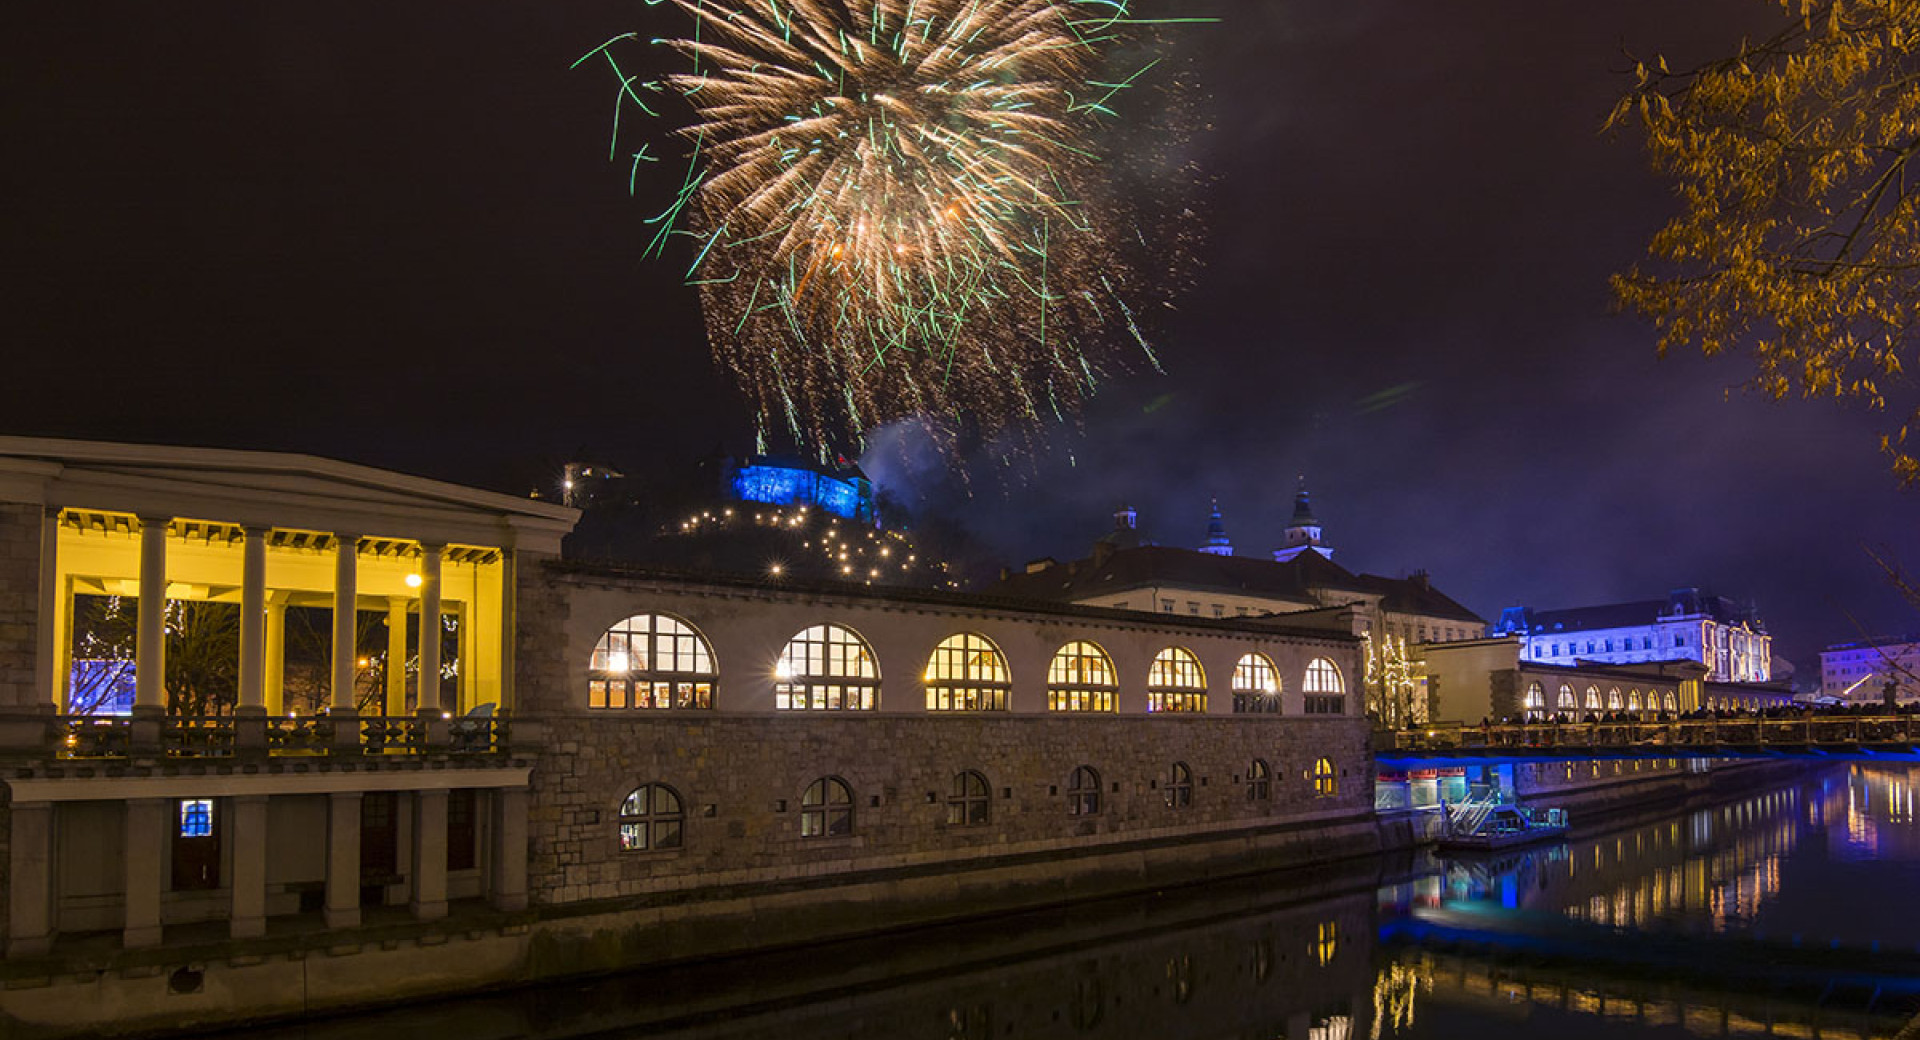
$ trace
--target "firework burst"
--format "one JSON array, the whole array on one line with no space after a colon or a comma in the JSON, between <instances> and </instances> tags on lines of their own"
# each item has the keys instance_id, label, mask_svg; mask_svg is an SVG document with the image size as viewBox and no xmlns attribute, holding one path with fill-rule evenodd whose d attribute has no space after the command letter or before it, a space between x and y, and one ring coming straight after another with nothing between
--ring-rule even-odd
<instances>
[{"instance_id":1,"label":"firework burst","mask_svg":"<svg viewBox=\"0 0 1920 1040\"><path fill-rule=\"evenodd\" d=\"M1151 360L1127 302L1134 280L1115 245L1133 218L1105 186L1092 133L1127 80L1098 82L1131 0L667 0L691 19L688 35L655 42L677 53L685 71L647 82L621 73L622 104L650 112L648 91L681 99L691 108L688 179L662 220L655 250L676 230L697 240L689 281L699 287L711 345L758 406L763 435L774 425L820 447L857 441L865 429L906 416L961 434L992 436L1076 415L1104 373L1135 349Z\"/></svg>"}]
</instances>

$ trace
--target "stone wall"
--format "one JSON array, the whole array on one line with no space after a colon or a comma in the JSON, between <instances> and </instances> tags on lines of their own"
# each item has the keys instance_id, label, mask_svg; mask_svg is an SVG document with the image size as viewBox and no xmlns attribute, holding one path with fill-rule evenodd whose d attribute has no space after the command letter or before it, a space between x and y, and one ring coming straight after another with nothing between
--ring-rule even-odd
<instances>
[{"instance_id":1,"label":"stone wall","mask_svg":"<svg viewBox=\"0 0 1920 1040\"><path fill-rule=\"evenodd\" d=\"M1057 859L1133 842L1175 845L1234 838L1291 823L1365 818L1372 799L1367 725L1355 718L1175 717L792 715L673 717L591 716L547 717L547 748L533 774L530 884L537 902L562 903L700 887L781 882L874 870L968 864L998 857L1037 855ZM684 847L672 852L622 852L618 840L619 807L629 791L649 782L668 785L679 795L684 813ZM853 791L853 833L845 838L801 836L804 791L821 777L841 778ZM948 799L961 770L978 771L990 786L989 823L975 826L948 825ZM1070 773L1085 764L1100 774L1102 805L1095 816L1070 816L1067 795ZM1176 760L1191 770L1191 805L1169 807L1168 777ZM1324 756L1336 769L1336 794L1316 798L1309 771ZM1257 757L1272 774L1268 798L1250 798L1247 775Z\"/></svg>"},{"instance_id":2,"label":"stone wall","mask_svg":"<svg viewBox=\"0 0 1920 1040\"><path fill-rule=\"evenodd\" d=\"M39 561L43 508L34 504L0 503L0 706L32 704L35 699L36 638L38 629Z\"/></svg>"}]
</instances>

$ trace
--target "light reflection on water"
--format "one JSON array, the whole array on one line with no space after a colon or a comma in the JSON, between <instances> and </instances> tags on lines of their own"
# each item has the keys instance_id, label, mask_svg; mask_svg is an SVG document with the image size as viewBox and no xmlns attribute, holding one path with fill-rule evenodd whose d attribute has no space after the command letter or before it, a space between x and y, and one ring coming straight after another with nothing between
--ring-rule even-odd
<instances>
[{"instance_id":1,"label":"light reflection on water","mask_svg":"<svg viewBox=\"0 0 1920 1040\"><path fill-rule=\"evenodd\" d=\"M1920 877L1920 832L1913 815L1914 768L1839 769L1718 805L1496 859L1356 863L1311 878L1270 876L708 965L637 971L616 978L453 1001L305 1026L247 1031L248 1040L342 1040L407 1034L413 1040L550 1040L579 1036L689 1040L981 1040L1012 1037L1083 1037L1099 1040L1440 1040L1547 1035L1557 1040L1735 1035L1891 1037L1920 1005L1920 994L1875 994L1843 979L1789 975L1757 983L1740 968L1756 949L1855 949L1876 941L1912 955L1920 929L1910 895ZM1481 939L1437 941L1406 930L1414 924L1474 931Z\"/></svg>"}]
</instances>

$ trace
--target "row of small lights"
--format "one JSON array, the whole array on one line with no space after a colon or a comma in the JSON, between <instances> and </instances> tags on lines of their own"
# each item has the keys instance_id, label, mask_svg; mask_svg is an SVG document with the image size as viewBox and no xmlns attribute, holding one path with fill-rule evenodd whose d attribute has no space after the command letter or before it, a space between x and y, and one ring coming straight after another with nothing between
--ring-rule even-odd
<instances>
[{"instance_id":1,"label":"row of small lights","mask_svg":"<svg viewBox=\"0 0 1920 1040\"><path fill-rule=\"evenodd\" d=\"M869 547L848 541L839 530L839 518L830 518L822 539L821 551L830 566L838 562L842 576L855 577L856 566L849 556L864 556ZM753 514L753 523L776 528L796 528L812 518L809 507L800 507L793 515L775 511ZM681 533L695 532L704 524L714 524L723 526L735 518L735 509L725 508L717 512L707 511L691 516L680 524ZM869 531L865 534L868 542L877 542L883 537L903 544L907 541L898 531ZM910 572L917 561L917 553L906 553L906 561L899 564L901 572ZM769 576L779 577L785 573L785 565L775 561L768 566ZM865 584L871 585L881 574L880 567L868 567ZM878 556L891 562L893 555L893 546L878 546ZM943 573L949 569L943 561L931 565ZM810 539L803 543L802 549L812 550Z\"/></svg>"}]
</instances>

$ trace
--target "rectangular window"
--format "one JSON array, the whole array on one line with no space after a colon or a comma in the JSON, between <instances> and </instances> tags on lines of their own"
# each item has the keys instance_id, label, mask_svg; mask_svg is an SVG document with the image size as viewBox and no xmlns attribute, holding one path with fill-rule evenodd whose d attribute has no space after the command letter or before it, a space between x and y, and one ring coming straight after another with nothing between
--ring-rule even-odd
<instances>
[{"instance_id":1,"label":"rectangular window","mask_svg":"<svg viewBox=\"0 0 1920 1040\"><path fill-rule=\"evenodd\" d=\"M1196 616L1200 614L1200 604L1196 601L1188 601L1187 605L1190 615Z\"/></svg>"},{"instance_id":2,"label":"rectangular window","mask_svg":"<svg viewBox=\"0 0 1920 1040\"><path fill-rule=\"evenodd\" d=\"M1686 643L1684 634L1676 634L1674 645L1677 647L1685 647Z\"/></svg>"},{"instance_id":3,"label":"rectangular window","mask_svg":"<svg viewBox=\"0 0 1920 1040\"><path fill-rule=\"evenodd\" d=\"M1166 613L1173 613L1175 609L1175 601L1171 599L1161 599L1161 610Z\"/></svg>"},{"instance_id":4,"label":"rectangular window","mask_svg":"<svg viewBox=\"0 0 1920 1040\"><path fill-rule=\"evenodd\" d=\"M1307 695L1305 699L1304 710L1306 714L1344 714L1344 697L1339 695Z\"/></svg>"},{"instance_id":5,"label":"rectangular window","mask_svg":"<svg viewBox=\"0 0 1920 1040\"><path fill-rule=\"evenodd\" d=\"M1604 644L1606 652L1612 652L1614 649L1614 641L1611 639L1607 639Z\"/></svg>"},{"instance_id":6,"label":"rectangular window","mask_svg":"<svg viewBox=\"0 0 1920 1040\"><path fill-rule=\"evenodd\" d=\"M213 832L213 802L209 799L183 799L179 804L179 836L185 838L210 837Z\"/></svg>"},{"instance_id":7,"label":"rectangular window","mask_svg":"<svg viewBox=\"0 0 1920 1040\"><path fill-rule=\"evenodd\" d=\"M1212 604L1213 617L1220 618L1224 616L1224 606L1220 604Z\"/></svg>"}]
</instances>

